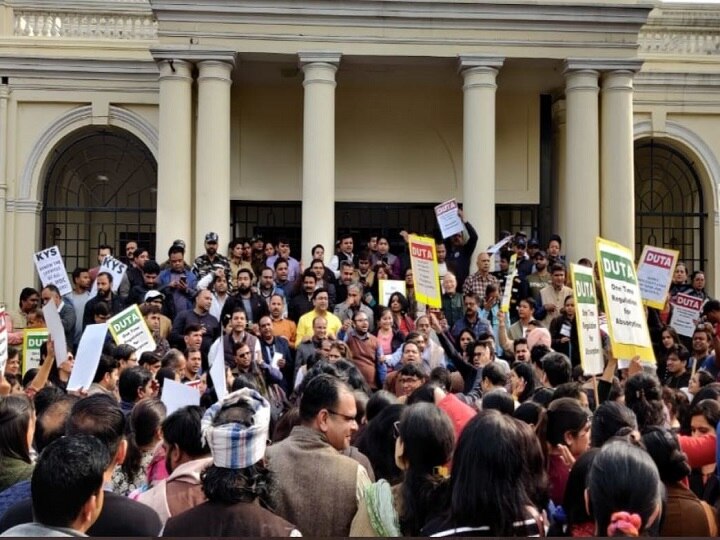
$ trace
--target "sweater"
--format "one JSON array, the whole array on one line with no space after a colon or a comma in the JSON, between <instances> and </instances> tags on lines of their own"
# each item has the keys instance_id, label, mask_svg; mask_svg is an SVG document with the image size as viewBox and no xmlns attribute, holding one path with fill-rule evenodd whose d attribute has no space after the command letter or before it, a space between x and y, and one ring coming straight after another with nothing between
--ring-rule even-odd
<instances>
[{"instance_id":1,"label":"sweater","mask_svg":"<svg viewBox=\"0 0 720 540\"><path fill-rule=\"evenodd\" d=\"M0 492L21 481L30 479L33 471L33 465L20 459L6 456L0 457Z\"/></svg>"}]
</instances>

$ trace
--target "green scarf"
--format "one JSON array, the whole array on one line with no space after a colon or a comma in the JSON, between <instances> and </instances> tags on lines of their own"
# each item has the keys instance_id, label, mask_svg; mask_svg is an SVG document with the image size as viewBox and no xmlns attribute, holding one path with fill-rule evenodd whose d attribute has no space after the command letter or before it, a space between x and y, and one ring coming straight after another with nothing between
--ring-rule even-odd
<instances>
[{"instance_id":1,"label":"green scarf","mask_svg":"<svg viewBox=\"0 0 720 540\"><path fill-rule=\"evenodd\" d=\"M381 537L398 537L402 536L399 525L398 515L394 506L394 500L390 484L385 480L381 480L367 487L365 494L368 512L371 524L375 532Z\"/></svg>"}]
</instances>

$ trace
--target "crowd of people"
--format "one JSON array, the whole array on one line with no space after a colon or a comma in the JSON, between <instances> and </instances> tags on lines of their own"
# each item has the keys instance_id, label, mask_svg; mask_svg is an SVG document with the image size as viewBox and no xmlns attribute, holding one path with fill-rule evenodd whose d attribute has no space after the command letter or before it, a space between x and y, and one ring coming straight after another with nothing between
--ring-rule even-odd
<instances>
[{"instance_id":1,"label":"crowd of people","mask_svg":"<svg viewBox=\"0 0 720 540\"><path fill-rule=\"evenodd\" d=\"M653 364L616 357L604 332L604 373L589 375L583 369L573 296L560 237L554 234L544 246L522 233L501 233L505 243L497 253L478 251L476 231L459 210L466 231L435 243L442 299L440 308L417 300L408 250L390 253L391 240L382 234L361 239L341 233L331 257L317 244L308 265L293 257L288 239L234 239L221 255L217 233L206 234L203 254L189 262L182 239L154 259L147 249L129 241L121 258L129 267L117 284L101 263L114 252L112 245L99 246L97 266L72 270L73 293L63 296L55 285L21 290L17 308L7 311L8 359L0 375L0 534L13 536L716 536L720 495L716 432L720 418L720 303L705 293L703 273L677 264L665 310L645 310L657 361ZM157 347L141 353L107 335L91 387L67 391L77 349L87 325L102 323L136 303ZM53 338L43 344L38 367L20 354L25 329L45 327L41 304L56 305L68 346L67 358L58 358ZM681 292L704 300L694 334L682 337L670 324L673 298ZM168 379L194 388L201 403L170 410L162 393ZM224 361L224 391L209 374L212 363ZM383 279L404 281L405 291L384 295ZM222 343L224 356L209 357L215 343ZM509 310L500 309L504 294L510 297Z\"/></svg>"}]
</instances>

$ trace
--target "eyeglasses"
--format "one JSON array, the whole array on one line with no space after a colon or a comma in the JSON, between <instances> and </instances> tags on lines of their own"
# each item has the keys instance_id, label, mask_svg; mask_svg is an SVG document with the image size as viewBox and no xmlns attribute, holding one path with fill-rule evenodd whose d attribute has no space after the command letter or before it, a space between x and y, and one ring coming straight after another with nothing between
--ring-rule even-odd
<instances>
[{"instance_id":1,"label":"eyeglasses","mask_svg":"<svg viewBox=\"0 0 720 540\"><path fill-rule=\"evenodd\" d=\"M235 355L242 358L243 357L248 357L250 356L250 352L246 352L240 353L239 352Z\"/></svg>"},{"instance_id":2,"label":"eyeglasses","mask_svg":"<svg viewBox=\"0 0 720 540\"><path fill-rule=\"evenodd\" d=\"M393 422L393 435L395 439L401 438L400 437L400 431L399 429L400 423L399 419L398 421Z\"/></svg>"},{"instance_id":3,"label":"eyeglasses","mask_svg":"<svg viewBox=\"0 0 720 540\"><path fill-rule=\"evenodd\" d=\"M348 422L356 422L356 417L347 415L328 409L327 410L328 413L335 416L339 416L346 420Z\"/></svg>"}]
</instances>

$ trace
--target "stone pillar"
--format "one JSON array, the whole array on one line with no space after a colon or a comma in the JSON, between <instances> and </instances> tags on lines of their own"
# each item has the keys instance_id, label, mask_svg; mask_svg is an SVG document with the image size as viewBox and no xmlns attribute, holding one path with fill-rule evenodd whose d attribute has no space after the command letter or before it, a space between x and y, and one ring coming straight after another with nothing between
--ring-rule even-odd
<instances>
[{"instance_id":1,"label":"stone pillar","mask_svg":"<svg viewBox=\"0 0 720 540\"><path fill-rule=\"evenodd\" d=\"M195 256L203 252L204 238L207 232L216 232L220 237L219 252L224 254L226 244L230 241L230 174L231 76L235 61L209 59L198 61L198 95L196 141L195 198Z\"/></svg>"},{"instance_id":2,"label":"stone pillar","mask_svg":"<svg viewBox=\"0 0 720 540\"><path fill-rule=\"evenodd\" d=\"M497 75L504 59L495 57L460 56L460 67L463 78L463 176L462 199L465 218L477 229L479 238L476 253L495 243L495 193L496 189L495 182L495 133ZM471 265L474 269L475 253Z\"/></svg>"},{"instance_id":3,"label":"stone pillar","mask_svg":"<svg viewBox=\"0 0 720 540\"><path fill-rule=\"evenodd\" d=\"M302 197L302 227L301 236L303 260L308 257L312 246L319 243L324 246L326 253L334 253L335 225L335 101L336 74L341 55L337 53L299 53L299 61L304 74L303 151Z\"/></svg>"},{"instance_id":4,"label":"stone pillar","mask_svg":"<svg viewBox=\"0 0 720 540\"><path fill-rule=\"evenodd\" d=\"M161 261L165 259L169 248L175 239L185 239L188 248L192 248L192 122L191 118L192 64L182 60L160 60L159 65L160 72L159 135L159 148L157 192L156 258ZM191 257L192 252L186 254Z\"/></svg>"},{"instance_id":5,"label":"stone pillar","mask_svg":"<svg viewBox=\"0 0 720 540\"><path fill-rule=\"evenodd\" d=\"M574 262L583 257L587 257L594 261L595 241L600 232L599 199L599 160L598 71L591 69L574 69L569 62L565 73L566 83L566 158L565 208L560 210L565 212L566 237L563 238L563 249L569 262Z\"/></svg>"},{"instance_id":6,"label":"stone pillar","mask_svg":"<svg viewBox=\"0 0 720 540\"><path fill-rule=\"evenodd\" d=\"M635 250L635 217L633 107L633 70L613 70L603 76L601 98L601 183L600 214L601 233L603 237L621 244L632 250Z\"/></svg>"}]
</instances>

